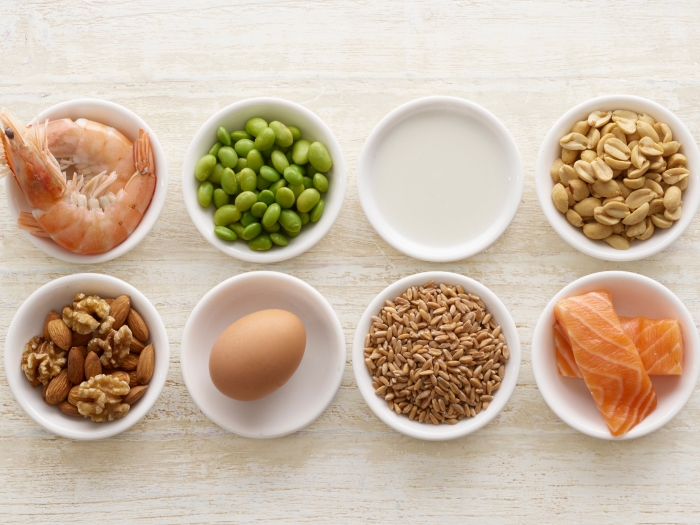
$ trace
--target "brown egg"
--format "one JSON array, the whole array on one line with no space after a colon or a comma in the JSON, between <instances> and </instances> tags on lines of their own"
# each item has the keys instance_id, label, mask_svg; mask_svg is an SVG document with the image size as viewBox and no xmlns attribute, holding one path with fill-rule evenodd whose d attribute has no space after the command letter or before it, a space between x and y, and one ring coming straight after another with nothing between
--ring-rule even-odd
<instances>
[{"instance_id":1,"label":"brown egg","mask_svg":"<svg viewBox=\"0 0 700 525\"><path fill-rule=\"evenodd\" d=\"M218 390L228 397L243 401L255 400L267 396L281 387L291 378L301 362L306 344L306 332L303 324L297 316L285 310L271 309L259 311L244 317L229 326L218 338L213 346L209 361L209 368L211 379Z\"/></svg>"}]
</instances>

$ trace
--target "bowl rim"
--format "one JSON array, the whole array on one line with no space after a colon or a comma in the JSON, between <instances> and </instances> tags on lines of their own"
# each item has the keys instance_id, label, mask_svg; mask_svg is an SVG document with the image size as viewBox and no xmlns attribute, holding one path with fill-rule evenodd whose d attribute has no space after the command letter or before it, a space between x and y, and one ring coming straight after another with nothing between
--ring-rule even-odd
<instances>
[{"instance_id":1,"label":"bowl rim","mask_svg":"<svg viewBox=\"0 0 700 525\"><path fill-rule=\"evenodd\" d=\"M109 250L100 254L89 255L70 252L52 241L36 237L25 231L20 231L26 239L45 254L68 263L87 264L94 264L110 261L127 253L133 249L146 238L159 218L165 205L168 188L168 175L167 158L164 150L156 134L141 117L129 109L114 102L95 98L77 98L55 104L43 110L28 122L32 124L49 118L58 118L77 107L87 105L104 108L110 112L124 116L149 134L156 163L156 172L157 178L153 196L149 205L140 222L132 234L120 244ZM21 196L21 191L12 177L8 176L5 180L5 192L8 207L12 216L19 215L19 210L14 204L11 193L17 191ZM12 190L9 188L12 183L17 187Z\"/></svg>"},{"instance_id":2,"label":"bowl rim","mask_svg":"<svg viewBox=\"0 0 700 525\"><path fill-rule=\"evenodd\" d=\"M4 362L6 378L13 396L28 416L46 430L63 437L76 440L98 440L114 436L127 430L140 421L151 409L159 398L165 385L170 365L170 355L169 342L166 327L152 302L133 285L110 275L95 273L80 273L63 276L49 281L32 292L23 302L14 315L6 333ZM149 403L144 399L124 417L105 424L94 424L94 431L71 430L46 419L34 410L33 403L18 391L20 381L27 381L22 372L14 374L8 372L10 368L9 361L11 352L17 352L17 348L10 348L10 334L16 331L29 310L49 290L66 285L70 287L86 280L96 281L98 285L108 283L117 286L132 298L136 297L140 304L139 309L148 313L157 323L149 325L149 331L153 333L158 332L166 344L157 346L156 355L159 362L165 362L165 370L162 379L149 382L149 391L156 393L151 395L152 399Z\"/></svg>"},{"instance_id":3,"label":"bowl rim","mask_svg":"<svg viewBox=\"0 0 700 525\"><path fill-rule=\"evenodd\" d=\"M267 270L262 270L242 273L226 279L209 290L197 303L188 317L184 327L181 339L180 360L182 374L185 385L192 399L207 418L217 425L231 433L247 438L264 439L272 439L282 437L301 430L311 424L322 415L335 398L340 387L345 369L346 357L346 344L342 326L333 308L326 298L317 290L313 286L298 278L282 272ZM319 409L303 420L289 428L275 433L268 434L250 433L230 425L227 421L220 418L199 399L195 385L196 381L189 372L188 360L193 352L187 345L188 341L192 337L189 333L194 331L193 324L195 319L205 307L207 303L211 302L219 292L236 286L246 281L254 281L259 279L278 279L283 283L293 283L299 286L317 302L333 322L333 333L335 338L337 357L342 366L339 366L332 387L327 392L327 397Z\"/></svg>"},{"instance_id":4,"label":"bowl rim","mask_svg":"<svg viewBox=\"0 0 700 525\"><path fill-rule=\"evenodd\" d=\"M640 433L638 426L621 436L612 436L607 429L603 431L592 430L579 423L564 406L557 402L555 395L544 378L545 376L540 364L544 358L544 342L548 331L551 338L551 323L554 306L557 301L570 296L583 287L588 287L603 279L622 279L630 281L636 285L646 287L653 293L662 295L675 305L684 318L680 320L691 326L692 341L684 341L684 352L691 347L696 354L700 345L700 339L691 313L682 301L669 289L654 279L638 273L625 271L603 271L586 275L576 279L559 290L547 304L540 315L533 331L531 354L533 376L543 399L556 416L572 428L591 437L608 440L619 441L639 438L660 429L677 416L687 403L693 394L700 375L700 366L694 368L692 380L678 403L656 423ZM684 369L683 374L689 374L692 372Z\"/></svg>"},{"instance_id":5,"label":"bowl rim","mask_svg":"<svg viewBox=\"0 0 700 525\"><path fill-rule=\"evenodd\" d=\"M567 244L586 255L603 260L621 262L640 260L659 253L678 239L685 231L692 221L700 204L700 185L696 179L684 192L684 197L691 194L696 196L695 203L688 206L684 200L682 217L662 238L650 243L650 239L641 243L634 243L629 250L617 250L602 242L592 241L584 236L582 232L573 229L562 214L555 209L551 199L551 193L553 185L549 171L551 165L547 156L550 145L558 144L558 136L557 129L563 126L565 122L580 120L589 113L602 105L617 104L622 105L631 103L646 107L650 113L662 116L664 121L671 127L675 139L678 134L687 136L690 140L684 140L682 145L689 165L700 164L700 151L689 129L672 111L658 103L643 97L624 94L610 94L585 100L571 108L555 121L545 136L541 144L535 166L535 185L540 206L548 222L555 231ZM691 169L691 176L695 170Z\"/></svg>"},{"instance_id":6,"label":"bowl rim","mask_svg":"<svg viewBox=\"0 0 700 525\"><path fill-rule=\"evenodd\" d=\"M511 223L519 208L524 186L524 173L521 155L516 141L504 123L486 108L472 101L460 97L435 95L417 98L395 107L378 122L365 141L359 158L357 172L357 187L362 208L368 221L383 240L397 250L416 259L432 262L451 262L471 257L486 249L502 236ZM493 224L502 223L487 236L480 236L453 247L439 249L422 245L414 240L415 247L404 242L404 236L397 233L381 215L371 195L370 166L373 162L372 153L380 142L399 120L411 114L414 110L429 111L443 108L447 105L458 106L469 113L480 116L481 123L501 138L504 146L514 161L514 183L511 187L508 200L494 220Z\"/></svg>"},{"instance_id":7,"label":"bowl rim","mask_svg":"<svg viewBox=\"0 0 700 525\"><path fill-rule=\"evenodd\" d=\"M438 441L456 439L478 431L492 421L506 405L516 387L521 363L521 346L517 327L507 307L489 288L473 279L457 273L441 271L431 271L413 274L395 281L376 295L369 304L358 322L353 341L352 355L353 369L356 383L365 402L376 416L391 428L409 437L431 441ZM408 287L421 285L431 281L462 285L468 292L477 294L487 305L490 311L498 310L499 323L516 337L508 337L508 345L510 352L510 358L507 364L507 373L501 387L486 411L480 413L474 418L465 419L454 425L441 425L429 428L441 429L436 433L428 432L405 417L396 415L374 391L364 360L364 340L370 325L371 317L377 314L386 299L392 300L405 291Z\"/></svg>"},{"instance_id":8,"label":"bowl rim","mask_svg":"<svg viewBox=\"0 0 700 525\"><path fill-rule=\"evenodd\" d=\"M182 170L182 188L184 201L190 218L201 235L213 246L223 253L243 261L258 263L272 263L284 261L300 255L314 247L330 230L341 211L347 186L347 168L340 144L329 126L313 112L301 104L277 97L253 97L234 102L217 111L202 124L193 137L185 154ZM323 144L330 150L335 149L333 156L333 189L337 205L329 206L328 199L322 217L314 226L313 230L304 238L297 238L283 249L258 252L249 249L239 250L214 236L201 222L198 215L199 205L195 196L189 196L188 185L192 176L192 171L188 169L188 160L194 158L196 148L213 129L217 129L221 121L233 113L242 109L263 105L284 107L291 111L300 113L331 139Z\"/></svg>"}]
</instances>

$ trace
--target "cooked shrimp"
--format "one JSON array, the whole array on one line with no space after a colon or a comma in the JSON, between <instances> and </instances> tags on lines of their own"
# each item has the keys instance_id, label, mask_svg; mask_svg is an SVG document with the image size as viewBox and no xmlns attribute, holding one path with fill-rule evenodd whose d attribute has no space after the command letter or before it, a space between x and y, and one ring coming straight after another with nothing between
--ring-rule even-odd
<instances>
[{"instance_id":1,"label":"cooked shrimp","mask_svg":"<svg viewBox=\"0 0 700 525\"><path fill-rule=\"evenodd\" d=\"M24 126L3 109L0 118L4 132L0 133L4 159L32 209L31 213L23 212L18 220L19 226L35 235L50 238L68 250L83 254L96 254L105 252L117 246L131 234L140 222L153 196L156 181L154 160L149 135L143 130L139 130L139 138L133 145L119 132L103 124L82 119L73 122L66 119L28 127ZM69 180L62 169L71 166L76 170Z\"/></svg>"}]
</instances>

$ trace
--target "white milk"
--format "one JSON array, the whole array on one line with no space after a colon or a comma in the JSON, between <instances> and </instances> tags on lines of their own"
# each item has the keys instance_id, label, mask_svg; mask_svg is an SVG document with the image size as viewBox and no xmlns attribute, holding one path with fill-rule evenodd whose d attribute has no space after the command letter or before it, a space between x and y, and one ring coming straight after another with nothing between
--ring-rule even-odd
<instances>
[{"instance_id":1,"label":"white milk","mask_svg":"<svg viewBox=\"0 0 700 525\"><path fill-rule=\"evenodd\" d=\"M373 173L377 183L375 195L376 204L386 221L400 234L425 246L444 247L460 243L476 238L493 224L499 212L500 201L505 192L507 181L507 163L503 153L503 145L495 135L470 117L445 110L437 110L412 115L395 125L378 146Z\"/></svg>"}]
</instances>

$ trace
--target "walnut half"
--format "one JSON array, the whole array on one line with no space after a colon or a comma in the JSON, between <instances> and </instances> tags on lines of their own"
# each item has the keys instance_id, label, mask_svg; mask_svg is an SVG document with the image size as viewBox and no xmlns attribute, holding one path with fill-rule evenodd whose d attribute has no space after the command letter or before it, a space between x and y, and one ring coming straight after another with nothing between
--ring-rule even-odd
<instances>
[{"instance_id":1,"label":"walnut half","mask_svg":"<svg viewBox=\"0 0 700 525\"><path fill-rule=\"evenodd\" d=\"M76 405L79 413L85 417L89 417L95 422L103 422L124 417L129 412L129 405L122 402L123 397L129 393L130 389L129 384L115 376L99 374L80 384L77 390L78 401Z\"/></svg>"},{"instance_id":2,"label":"walnut half","mask_svg":"<svg viewBox=\"0 0 700 525\"><path fill-rule=\"evenodd\" d=\"M114 318L109 317L110 307L106 301L97 296L86 296L81 293L75 296L72 308L68 306L64 307L62 317L67 326L79 334L89 334L100 328L100 335L104 335L109 332L114 321Z\"/></svg>"},{"instance_id":3,"label":"walnut half","mask_svg":"<svg viewBox=\"0 0 700 525\"><path fill-rule=\"evenodd\" d=\"M21 367L30 382L38 381L46 386L52 378L58 375L67 362L64 351L54 345L54 343L46 341L40 336L35 336L27 342L24 349L21 362Z\"/></svg>"},{"instance_id":4,"label":"walnut half","mask_svg":"<svg viewBox=\"0 0 700 525\"><path fill-rule=\"evenodd\" d=\"M103 366L118 368L124 364L124 358L129 354L132 337L132 333L127 325L123 325L118 331L112 331L112 335L109 339L110 344L106 347L102 346L103 353L100 359Z\"/></svg>"}]
</instances>

